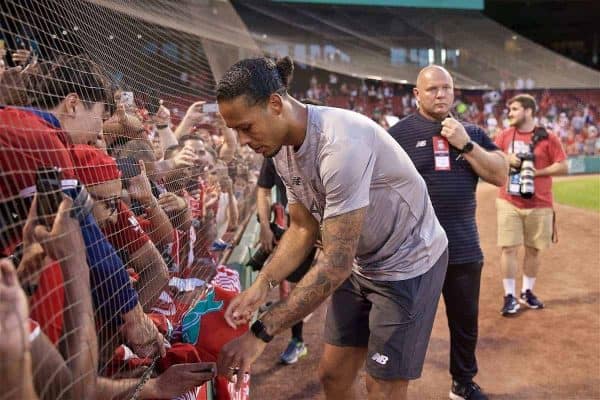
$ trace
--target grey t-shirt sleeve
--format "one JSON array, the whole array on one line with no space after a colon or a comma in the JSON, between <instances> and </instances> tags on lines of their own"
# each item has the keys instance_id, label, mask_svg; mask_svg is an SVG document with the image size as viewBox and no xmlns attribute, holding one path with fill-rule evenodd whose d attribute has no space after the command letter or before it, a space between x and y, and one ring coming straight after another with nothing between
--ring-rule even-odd
<instances>
[{"instance_id":1,"label":"grey t-shirt sleeve","mask_svg":"<svg viewBox=\"0 0 600 400\"><path fill-rule=\"evenodd\" d=\"M324 219L353 211L369 205L369 198L370 188L375 162L375 155L372 150L372 146L361 140L349 140L342 143L338 140L336 144L327 144L321 153L320 172L326 195L326 203L323 217Z\"/></svg>"},{"instance_id":2,"label":"grey t-shirt sleeve","mask_svg":"<svg viewBox=\"0 0 600 400\"><path fill-rule=\"evenodd\" d=\"M286 195L288 203L288 204L297 203L299 202L295 195L294 194L291 189L285 181L284 183L286 190Z\"/></svg>"},{"instance_id":3,"label":"grey t-shirt sleeve","mask_svg":"<svg viewBox=\"0 0 600 400\"><path fill-rule=\"evenodd\" d=\"M287 175L280 170L281 166L282 165L279 165L275 162L273 162L273 166L276 173L280 178L285 188L287 200L287 203L298 203L299 201L293 192L289 185L288 179L290 178L285 176ZM284 151L283 149L280 151ZM261 173L262 175L262 170Z\"/></svg>"}]
</instances>

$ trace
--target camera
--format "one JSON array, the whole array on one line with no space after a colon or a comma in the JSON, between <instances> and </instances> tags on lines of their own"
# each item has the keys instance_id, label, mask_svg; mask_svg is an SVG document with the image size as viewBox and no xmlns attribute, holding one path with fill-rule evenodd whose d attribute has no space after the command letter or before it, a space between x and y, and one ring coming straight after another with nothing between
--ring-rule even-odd
<instances>
[{"instance_id":1,"label":"camera","mask_svg":"<svg viewBox=\"0 0 600 400\"><path fill-rule=\"evenodd\" d=\"M511 166L507 188L508 193L512 195L518 195L525 199L531 199L535 193L535 186L534 181L535 177L534 156L532 153L519 153L515 155L521 160L520 167L516 168Z\"/></svg>"},{"instance_id":2,"label":"camera","mask_svg":"<svg viewBox=\"0 0 600 400\"><path fill-rule=\"evenodd\" d=\"M247 264L249 266L255 271L260 271L271 253L267 251L260 246L251 257ZM285 228L282 227L274 222L270 222L270 228L274 235L276 240L279 241L285 232Z\"/></svg>"},{"instance_id":3,"label":"camera","mask_svg":"<svg viewBox=\"0 0 600 400\"><path fill-rule=\"evenodd\" d=\"M535 176L534 159L533 154L528 153L520 156L521 161L520 172L520 185L519 189L521 197L528 199L532 198L535 192L535 187L534 182Z\"/></svg>"}]
</instances>

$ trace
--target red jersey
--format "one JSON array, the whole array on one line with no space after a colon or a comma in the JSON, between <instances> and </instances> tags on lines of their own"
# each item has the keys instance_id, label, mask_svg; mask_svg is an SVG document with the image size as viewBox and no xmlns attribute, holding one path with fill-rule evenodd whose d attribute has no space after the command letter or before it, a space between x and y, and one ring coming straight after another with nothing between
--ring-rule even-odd
<instances>
[{"instance_id":1,"label":"red jersey","mask_svg":"<svg viewBox=\"0 0 600 400\"><path fill-rule=\"evenodd\" d=\"M135 216L123 201L119 201L117 210L118 216L116 224L107 224L101 229L115 249L124 249L130 256L143 247L150 239L144 231Z\"/></svg>"},{"instance_id":2,"label":"red jersey","mask_svg":"<svg viewBox=\"0 0 600 400\"><path fill-rule=\"evenodd\" d=\"M204 205L207 187L201 177L198 177L198 192L196 196L193 196L186 190L183 191L183 196L187 202L189 208L192 214L192 218L201 219L204 217Z\"/></svg>"},{"instance_id":3,"label":"red jersey","mask_svg":"<svg viewBox=\"0 0 600 400\"><path fill-rule=\"evenodd\" d=\"M62 334L63 328L64 287L62 271L59 262L53 262L43 267L38 283L37 289L30 299L30 317L39 322L42 330L52 343L57 344Z\"/></svg>"},{"instance_id":4,"label":"red jersey","mask_svg":"<svg viewBox=\"0 0 600 400\"><path fill-rule=\"evenodd\" d=\"M499 197L508 201L518 208L524 209L533 208L553 208L552 183L552 176L536 176L534 181L535 189L535 195L530 199L525 199L517 195L512 195L507 192L506 184L499 189ZM549 133L548 138L539 141L534 150L535 161L534 165L537 170L545 168L557 162L563 161L567 158L559 138L555 134ZM529 153L530 145L533 136L533 132L520 132L515 128L511 127L500 133L495 139L495 144L504 152L508 154Z\"/></svg>"},{"instance_id":5,"label":"red jersey","mask_svg":"<svg viewBox=\"0 0 600 400\"><path fill-rule=\"evenodd\" d=\"M62 169L63 180L75 178L71 156L66 146L67 142L65 133L50 125L33 112L16 108L6 107L0 109L0 169L2 173L0 180L0 197L4 199L18 195L21 190L35 185L36 177L36 169L40 166L55 166Z\"/></svg>"}]
</instances>

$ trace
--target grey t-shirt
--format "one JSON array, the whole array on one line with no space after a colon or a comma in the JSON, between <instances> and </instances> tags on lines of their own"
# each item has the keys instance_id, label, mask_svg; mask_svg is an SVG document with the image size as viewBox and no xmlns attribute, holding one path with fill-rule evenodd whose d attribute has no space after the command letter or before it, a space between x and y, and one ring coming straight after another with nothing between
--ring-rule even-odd
<instances>
[{"instance_id":1,"label":"grey t-shirt","mask_svg":"<svg viewBox=\"0 0 600 400\"><path fill-rule=\"evenodd\" d=\"M447 238L434 213L424 181L405 152L385 130L367 117L347 110L308 105L308 124L305 140L296 153L292 146L284 146L274 158L276 168L286 186L289 203L299 203L308 209L320 224L325 219L369 206L367 211L355 258L354 271L368 279L389 281L410 279L428 271L447 248Z\"/></svg>"}]
</instances>

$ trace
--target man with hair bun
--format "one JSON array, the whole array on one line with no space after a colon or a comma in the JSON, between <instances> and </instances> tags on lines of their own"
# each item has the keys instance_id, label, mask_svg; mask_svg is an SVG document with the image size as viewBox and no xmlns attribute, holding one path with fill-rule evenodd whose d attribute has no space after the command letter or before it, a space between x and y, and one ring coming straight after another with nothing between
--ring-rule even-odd
<instances>
[{"instance_id":1,"label":"man with hair bun","mask_svg":"<svg viewBox=\"0 0 600 400\"><path fill-rule=\"evenodd\" d=\"M288 94L288 86L293 67L292 59L286 57L275 62L266 58L247 59L234 64L224 75L217 87L218 108L228 127L237 131L240 143L273 160L277 171L285 185L289 204L290 224L270 260L262 269L253 285L233 300L224 316L232 327L249 322L253 314L264 301L270 288L275 287L298 267L312 249L321 232L324 258L300 280L287 299L278 302L252 324L250 332L229 343L222 349L219 359L220 372L239 382L271 339L305 317L331 296L325 328L325 346L319 369L319 375L328 399L355 399L353 383L362 364L366 365L366 382L369 399L405 399L409 380L420 377L446 270L448 257L446 236L434 213L425 184L407 155L385 130L367 117L347 110L303 104Z\"/></svg>"}]
</instances>

